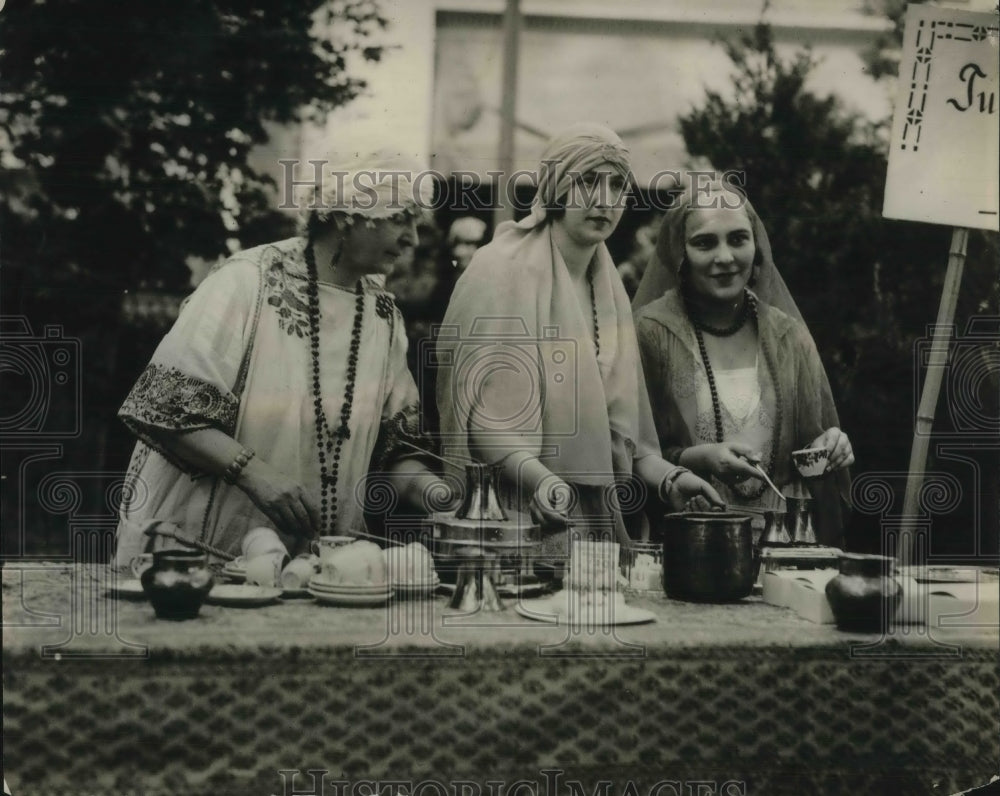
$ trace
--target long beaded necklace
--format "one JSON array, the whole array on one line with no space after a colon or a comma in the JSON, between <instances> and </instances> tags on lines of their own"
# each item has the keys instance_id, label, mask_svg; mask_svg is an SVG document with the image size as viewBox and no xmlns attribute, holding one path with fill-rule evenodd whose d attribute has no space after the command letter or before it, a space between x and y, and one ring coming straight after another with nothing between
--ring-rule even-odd
<instances>
[{"instance_id":1,"label":"long beaded necklace","mask_svg":"<svg viewBox=\"0 0 1000 796\"><path fill-rule=\"evenodd\" d=\"M344 399L340 414L340 424L336 430L331 430L322 403L319 349L319 324L320 318L318 274L312 242L306 245L304 255L307 266L308 281L307 290L313 401L316 421L316 431L321 483L321 532L326 534L331 528L335 532L337 516L337 483L343 442L350 438L349 423L352 411L364 314L364 295L360 280L356 286L356 308L347 363L347 378ZM327 467L327 455L332 459L331 468Z\"/></svg>"},{"instance_id":2,"label":"long beaded necklace","mask_svg":"<svg viewBox=\"0 0 1000 796\"><path fill-rule=\"evenodd\" d=\"M767 470L770 477L774 477L777 454L780 444L783 409L781 394L776 375L777 369L771 357L771 353L764 339L759 332L758 306L755 296L748 291L744 291L744 308L741 312L741 317L735 330L729 331L730 326L723 330L724 334L715 336L730 336L742 326L747 316L752 315L758 331L758 337L775 395L775 431L770 458ZM711 397L716 431L716 441L720 443L724 442L721 406L714 376L701 330L716 334L711 328L697 322L692 318L696 338L701 358L705 368ZM762 483L758 493L746 496L751 499L758 499L768 487L766 483Z\"/></svg>"},{"instance_id":3,"label":"long beaded necklace","mask_svg":"<svg viewBox=\"0 0 1000 796\"><path fill-rule=\"evenodd\" d=\"M596 303L596 298L593 279L593 273L592 269L588 269L587 275L590 291L591 304L594 332L595 356L599 358L600 352L600 342L598 318Z\"/></svg>"}]
</instances>

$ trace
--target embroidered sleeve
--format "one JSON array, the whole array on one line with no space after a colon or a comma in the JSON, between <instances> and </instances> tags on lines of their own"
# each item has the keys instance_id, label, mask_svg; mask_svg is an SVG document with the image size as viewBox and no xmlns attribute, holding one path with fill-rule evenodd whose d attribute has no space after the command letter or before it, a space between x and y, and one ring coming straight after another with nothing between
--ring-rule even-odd
<instances>
[{"instance_id":1,"label":"embroidered sleeve","mask_svg":"<svg viewBox=\"0 0 1000 796\"><path fill-rule=\"evenodd\" d=\"M421 430L419 405L414 403L397 412L394 416L381 422L379 434L372 460L371 472L384 472L395 462L404 458L415 458L423 461L433 470L437 464L433 456L421 455L413 446L421 450L433 453L435 449L434 441Z\"/></svg>"},{"instance_id":2,"label":"embroidered sleeve","mask_svg":"<svg viewBox=\"0 0 1000 796\"><path fill-rule=\"evenodd\" d=\"M165 437L214 427L232 436L236 425L239 406L238 393L245 375L244 355L249 349L255 322L259 269L252 263L236 262L206 278L185 304L174 326L160 344L119 411L119 417L137 437L186 473L198 474L164 447Z\"/></svg>"},{"instance_id":3,"label":"embroidered sleeve","mask_svg":"<svg viewBox=\"0 0 1000 796\"><path fill-rule=\"evenodd\" d=\"M148 366L135 385L121 408L120 412L125 420L174 431L187 431L213 427L231 433L235 425L238 406L236 398L229 392L224 393L216 387L197 378L183 373L176 368L170 368L153 363Z\"/></svg>"}]
</instances>

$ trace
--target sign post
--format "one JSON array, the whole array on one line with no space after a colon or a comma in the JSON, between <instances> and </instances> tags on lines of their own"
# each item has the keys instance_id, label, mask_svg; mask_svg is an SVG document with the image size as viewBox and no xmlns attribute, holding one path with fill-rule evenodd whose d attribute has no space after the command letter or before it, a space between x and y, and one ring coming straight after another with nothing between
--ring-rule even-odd
<instances>
[{"instance_id":1,"label":"sign post","mask_svg":"<svg viewBox=\"0 0 1000 796\"><path fill-rule=\"evenodd\" d=\"M968 228L1000 230L1000 65L998 61L999 22L996 16L911 4L907 12L883 209L884 217L954 226L946 275L930 351L928 369L917 412L903 508L903 525L896 557L902 563L908 563L912 550L912 531L915 524L935 411L949 348L968 239Z\"/></svg>"}]
</instances>

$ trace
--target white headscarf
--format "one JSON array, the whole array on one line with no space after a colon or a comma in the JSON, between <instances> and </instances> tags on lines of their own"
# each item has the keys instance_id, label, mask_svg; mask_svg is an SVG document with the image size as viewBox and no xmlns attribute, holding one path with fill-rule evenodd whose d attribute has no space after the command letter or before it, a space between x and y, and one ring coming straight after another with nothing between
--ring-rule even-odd
<instances>
[{"instance_id":1,"label":"white headscarf","mask_svg":"<svg viewBox=\"0 0 1000 796\"><path fill-rule=\"evenodd\" d=\"M372 220L392 217L405 212L421 215L430 209L433 203L433 174L422 167L413 159L395 151L381 150L370 154L349 159L330 156L314 158L306 161L313 170L314 181L304 186L305 192L299 203L303 227L312 217L325 222L337 212L349 218L357 216Z\"/></svg>"}]
</instances>

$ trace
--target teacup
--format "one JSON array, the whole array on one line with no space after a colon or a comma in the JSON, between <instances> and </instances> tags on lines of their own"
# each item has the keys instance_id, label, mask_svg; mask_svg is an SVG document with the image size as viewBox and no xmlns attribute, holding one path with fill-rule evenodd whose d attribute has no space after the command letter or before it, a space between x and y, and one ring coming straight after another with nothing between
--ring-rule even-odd
<instances>
[{"instance_id":1,"label":"teacup","mask_svg":"<svg viewBox=\"0 0 1000 796\"><path fill-rule=\"evenodd\" d=\"M153 565L154 559L152 553L140 553L132 558L130 562L130 567L134 578L140 578L143 572L148 569Z\"/></svg>"},{"instance_id":2,"label":"teacup","mask_svg":"<svg viewBox=\"0 0 1000 796\"><path fill-rule=\"evenodd\" d=\"M311 548L316 555L318 555L321 566L325 565L330 561L330 556L334 550L357 541L355 537L349 536L321 536L311 542Z\"/></svg>"},{"instance_id":3,"label":"teacup","mask_svg":"<svg viewBox=\"0 0 1000 796\"><path fill-rule=\"evenodd\" d=\"M793 461L801 475L806 478L814 478L823 475L826 471L828 463L829 453L826 448L808 448L797 450L792 452Z\"/></svg>"},{"instance_id":4,"label":"teacup","mask_svg":"<svg viewBox=\"0 0 1000 796\"><path fill-rule=\"evenodd\" d=\"M287 553L273 552L257 556L247 561L246 568L246 583L269 587L277 586L281 578L282 570L288 559Z\"/></svg>"},{"instance_id":5,"label":"teacup","mask_svg":"<svg viewBox=\"0 0 1000 796\"><path fill-rule=\"evenodd\" d=\"M315 557L308 554L304 554L297 557L287 564L281 573L280 580L281 587L288 590L300 590L307 587L311 578L316 572L316 567L313 560Z\"/></svg>"},{"instance_id":6,"label":"teacup","mask_svg":"<svg viewBox=\"0 0 1000 796\"><path fill-rule=\"evenodd\" d=\"M267 527L258 527L247 532L242 539L241 547L244 559L249 560L265 554L274 553L281 553L287 556L289 552L275 530Z\"/></svg>"}]
</instances>

